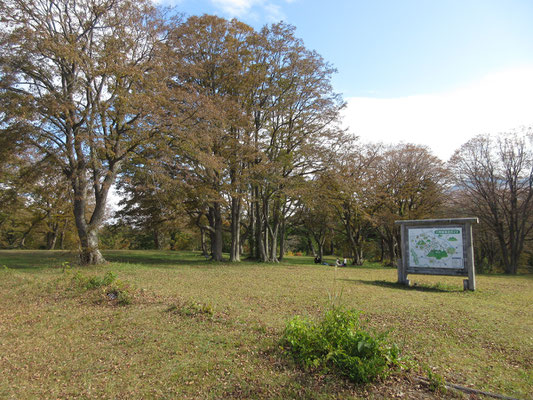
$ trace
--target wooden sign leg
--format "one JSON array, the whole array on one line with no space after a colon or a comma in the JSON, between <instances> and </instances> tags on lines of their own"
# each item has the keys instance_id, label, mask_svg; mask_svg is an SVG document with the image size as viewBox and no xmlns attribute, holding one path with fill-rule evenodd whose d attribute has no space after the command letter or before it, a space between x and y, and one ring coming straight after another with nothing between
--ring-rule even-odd
<instances>
[{"instance_id":1,"label":"wooden sign leg","mask_svg":"<svg viewBox=\"0 0 533 400\"><path fill-rule=\"evenodd\" d=\"M466 223L466 229L467 251L466 264L468 272L468 280L464 280L466 281L466 289L470 290L475 291L476 287L474 258L473 243L472 224Z\"/></svg>"}]
</instances>

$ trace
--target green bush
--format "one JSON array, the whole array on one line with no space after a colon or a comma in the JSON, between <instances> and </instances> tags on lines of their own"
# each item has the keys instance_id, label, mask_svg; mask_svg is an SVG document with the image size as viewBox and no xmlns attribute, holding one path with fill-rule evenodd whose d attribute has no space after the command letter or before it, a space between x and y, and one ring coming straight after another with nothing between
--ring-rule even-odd
<instances>
[{"instance_id":1,"label":"green bush","mask_svg":"<svg viewBox=\"0 0 533 400\"><path fill-rule=\"evenodd\" d=\"M400 366L400 360L398 347L388 342L385 333L373 335L366 331L360 324L358 311L335 307L326 312L322 320L315 323L297 316L287 323L282 341L283 346L298 364L308 368L322 369L325 373L332 370L340 373L352 381L358 383L368 383L380 377L386 376L391 370Z\"/></svg>"}]
</instances>

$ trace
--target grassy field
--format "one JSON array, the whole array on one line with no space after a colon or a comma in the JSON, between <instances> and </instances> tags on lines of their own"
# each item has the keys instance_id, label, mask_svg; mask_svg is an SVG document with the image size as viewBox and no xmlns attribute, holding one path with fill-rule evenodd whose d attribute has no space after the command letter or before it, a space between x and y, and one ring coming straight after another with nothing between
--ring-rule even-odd
<instances>
[{"instance_id":1,"label":"grassy field","mask_svg":"<svg viewBox=\"0 0 533 400\"><path fill-rule=\"evenodd\" d=\"M395 285L396 270L374 266L337 269L314 265L309 257L293 257L278 266L244 262L237 264L214 264L193 253L134 251L107 251L104 256L111 262L103 267L68 268L67 260L74 264L74 254L56 251L0 251L0 399L58 398L153 399L199 398L468 398L456 393L434 393L413 378L426 375L425 369L430 368L449 382L523 399L533 399L533 275L509 276L494 275L478 276L476 293L462 292L462 279L450 277L410 276L418 284L413 288L402 288ZM342 304L360 310L368 326L379 331L391 330L390 336L412 361L413 369L372 385L358 386L332 375L325 376L298 368L280 349L279 343L286 321L295 315L319 317L336 295ZM113 271L121 281L134 287L132 304L120 307L97 291L80 291L71 286L76 270L91 277Z\"/></svg>"}]
</instances>

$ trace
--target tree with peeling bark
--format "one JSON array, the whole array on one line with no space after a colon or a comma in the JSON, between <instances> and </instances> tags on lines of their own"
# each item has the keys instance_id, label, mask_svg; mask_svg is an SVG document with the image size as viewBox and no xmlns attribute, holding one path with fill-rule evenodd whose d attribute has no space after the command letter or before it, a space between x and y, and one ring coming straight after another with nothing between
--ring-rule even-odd
<instances>
[{"instance_id":1,"label":"tree with peeling bark","mask_svg":"<svg viewBox=\"0 0 533 400\"><path fill-rule=\"evenodd\" d=\"M159 132L154 120L160 110L157 99L166 99L166 89L161 48L165 32L165 21L149 1L109 0L0 0L1 23L0 30L0 90L3 112L10 115L12 125L25 134L25 139L59 167L70 184L73 197L73 211L81 249L80 260L82 264L97 264L105 261L98 248L98 231L104 220L108 194L122 165L136 148L154 137Z\"/></svg>"},{"instance_id":2,"label":"tree with peeling bark","mask_svg":"<svg viewBox=\"0 0 533 400\"><path fill-rule=\"evenodd\" d=\"M481 135L470 140L457 150L449 163L458 190L462 191L468 200L462 204L468 212L480 218L483 226L491 232L492 239L498 243L500 256L505 272L516 275L526 241L532 239L533 227L533 131L525 128L519 131L502 134L496 137Z\"/></svg>"}]
</instances>

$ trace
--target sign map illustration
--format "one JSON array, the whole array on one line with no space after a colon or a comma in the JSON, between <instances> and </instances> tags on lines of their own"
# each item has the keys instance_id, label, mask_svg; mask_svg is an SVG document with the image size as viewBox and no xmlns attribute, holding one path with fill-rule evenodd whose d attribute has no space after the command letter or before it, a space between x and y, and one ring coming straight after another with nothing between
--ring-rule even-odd
<instances>
[{"instance_id":1,"label":"sign map illustration","mask_svg":"<svg viewBox=\"0 0 533 400\"><path fill-rule=\"evenodd\" d=\"M461 227L445 228L409 228L408 233L409 257L409 265L413 266L441 268L450 268L459 269L464 268L463 253L463 239Z\"/></svg>"}]
</instances>

